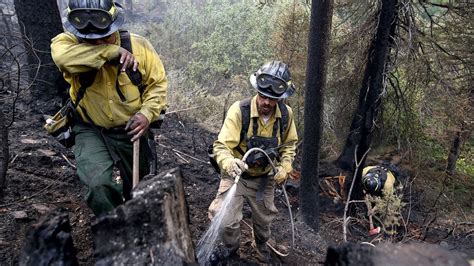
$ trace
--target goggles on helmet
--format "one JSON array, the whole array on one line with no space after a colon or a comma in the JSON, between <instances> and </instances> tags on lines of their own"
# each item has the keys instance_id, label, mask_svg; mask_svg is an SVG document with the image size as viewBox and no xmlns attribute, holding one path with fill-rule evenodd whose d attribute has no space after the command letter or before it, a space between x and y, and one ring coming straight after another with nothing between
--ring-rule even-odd
<instances>
[{"instance_id":1,"label":"goggles on helmet","mask_svg":"<svg viewBox=\"0 0 474 266\"><path fill-rule=\"evenodd\" d=\"M68 20L76 29L81 30L86 28L90 24L94 27L101 30L107 29L114 21L117 15L117 10L115 6L112 6L109 11L104 10L95 8L78 8L71 10L68 9Z\"/></svg>"},{"instance_id":2,"label":"goggles on helmet","mask_svg":"<svg viewBox=\"0 0 474 266\"><path fill-rule=\"evenodd\" d=\"M263 89L271 89L275 94L279 94L280 95L284 93L288 88L288 87L291 83L291 81L288 82L288 83L283 80L268 74L261 74L256 77L257 86Z\"/></svg>"}]
</instances>

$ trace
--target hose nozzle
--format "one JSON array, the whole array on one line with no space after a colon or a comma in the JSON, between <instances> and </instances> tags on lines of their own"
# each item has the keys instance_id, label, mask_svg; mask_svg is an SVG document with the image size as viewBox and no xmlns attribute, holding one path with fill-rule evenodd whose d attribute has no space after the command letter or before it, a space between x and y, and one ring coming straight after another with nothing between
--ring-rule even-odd
<instances>
[{"instance_id":1,"label":"hose nozzle","mask_svg":"<svg viewBox=\"0 0 474 266\"><path fill-rule=\"evenodd\" d=\"M237 184L239 182L240 176L241 175L237 176L236 176L234 180L234 183Z\"/></svg>"}]
</instances>

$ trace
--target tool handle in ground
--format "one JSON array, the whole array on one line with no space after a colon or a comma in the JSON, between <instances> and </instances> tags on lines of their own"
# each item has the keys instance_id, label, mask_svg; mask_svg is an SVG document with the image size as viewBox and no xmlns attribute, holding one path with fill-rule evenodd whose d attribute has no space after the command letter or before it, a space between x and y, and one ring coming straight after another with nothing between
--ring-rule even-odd
<instances>
[{"instance_id":1,"label":"tool handle in ground","mask_svg":"<svg viewBox=\"0 0 474 266\"><path fill-rule=\"evenodd\" d=\"M133 142L133 169L132 173L133 181L133 188L135 188L138 183L139 179L139 155L140 139L138 139Z\"/></svg>"}]
</instances>

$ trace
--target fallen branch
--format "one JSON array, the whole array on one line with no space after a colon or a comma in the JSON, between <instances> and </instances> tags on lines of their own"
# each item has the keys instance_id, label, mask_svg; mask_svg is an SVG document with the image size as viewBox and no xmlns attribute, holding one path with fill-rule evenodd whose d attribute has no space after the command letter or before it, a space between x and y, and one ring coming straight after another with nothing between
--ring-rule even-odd
<instances>
[{"instance_id":1,"label":"fallen branch","mask_svg":"<svg viewBox=\"0 0 474 266\"><path fill-rule=\"evenodd\" d=\"M180 154L187 157L202 163L207 164L208 164L209 166L210 162L202 160L193 156L187 154L183 152L170 147L162 144L159 144L159 146L164 147L164 148L172 150L172 151Z\"/></svg>"},{"instance_id":2,"label":"fallen branch","mask_svg":"<svg viewBox=\"0 0 474 266\"><path fill-rule=\"evenodd\" d=\"M10 166L15 162L19 155L17 154L16 154L9 164L10 164Z\"/></svg>"},{"instance_id":3,"label":"fallen branch","mask_svg":"<svg viewBox=\"0 0 474 266\"><path fill-rule=\"evenodd\" d=\"M61 156L67 163L69 165L74 169L77 169L77 167L71 162L70 161L62 152L61 155Z\"/></svg>"},{"instance_id":4,"label":"fallen branch","mask_svg":"<svg viewBox=\"0 0 474 266\"><path fill-rule=\"evenodd\" d=\"M189 163L189 161L187 160L181 155L177 152L174 152L175 155L184 161L184 162Z\"/></svg>"}]
</instances>

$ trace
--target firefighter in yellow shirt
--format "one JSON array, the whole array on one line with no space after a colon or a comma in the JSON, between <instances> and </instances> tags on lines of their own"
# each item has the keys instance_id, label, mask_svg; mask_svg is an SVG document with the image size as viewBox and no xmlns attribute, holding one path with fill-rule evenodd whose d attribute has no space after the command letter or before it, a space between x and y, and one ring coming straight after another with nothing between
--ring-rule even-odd
<instances>
[{"instance_id":1,"label":"firefighter in yellow shirt","mask_svg":"<svg viewBox=\"0 0 474 266\"><path fill-rule=\"evenodd\" d=\"M140 138L145 138L149 131L150 123L156 121L166 106L167 80L163 65L158 55L147 39L134 34L123 35L118 31L124 21L124 12L121 6L110 0L70 0L63 23L67 31L58 35L52 39L51 49L54 62L62 72L65 79L70 85L70 96L72 101L77 104L77 116L73 131L75 138L75 145L73 149L76 159L78 175L86 188L86 201L96 215L100 215L110 211L130 196L131 184L132 142ZM141 142L140 167L140 178L148 172L147 140ZM112 175L114 165L119 168L121 179L114 179ZM133 53L123 47L126 41L129 44ZM140 84L135 84L136 79L131 79L138 74Z\"/></svg>"},{"instance_id":2,"label":"firefighter in yellow shirt","mask_svg":"<svg viewBox=\"0 0 474 266\"><path fill-rule=\"evenodd\" d=\"M221 171L221 179L216 197L209 207L209 213L211 220L217 214L229 189L234 183L235 177L240 176L233 201L226 209L226 218L223 223L222 244L218 245L209 258L211 264L217 263L229 257L238 250L240 243L240 222L242 218L242 208L245 200L252 208L252 220L258 259L262 262L268 263L270 259L270 253L266 243L270 237L270 224L278 212L274 204L274 189L276 183L280 184L284 182L292 170L292 165L296 152L297 133L291 108L281 101L292 95L294 91L290 73L287 65L279 61L272 61L265 64L256 72L250 76L250 82L257 91L255 97L236 102L230 107L218 137L213 146L215 160ZM245 152L254 147L269 151L269 155L276 166L275 174L266 157L258 156L260 154L250 154L245 162L241 160Z\"/></svg>"}]
</instances>

